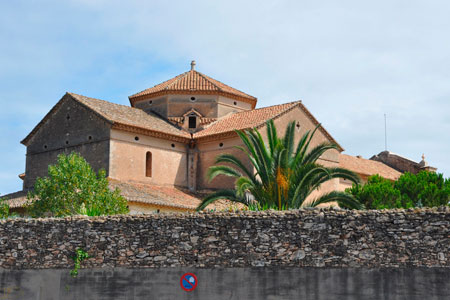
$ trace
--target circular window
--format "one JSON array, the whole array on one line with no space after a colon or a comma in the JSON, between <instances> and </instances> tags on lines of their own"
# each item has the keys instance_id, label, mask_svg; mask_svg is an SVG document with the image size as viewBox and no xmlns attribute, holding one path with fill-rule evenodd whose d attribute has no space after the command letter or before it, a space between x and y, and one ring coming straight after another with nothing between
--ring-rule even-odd
<instances>
[{"instance_id":1,"label":"circular window","mask_svg":"<svg viewBox=\"0 0 450 300\"><path fill-rule=\"evenodd\" d=\"M153 101L151 100L150 99L149 104L152 105Z\"/></svg>"},{"instance_id":2,"label":"circular window","mask_svg":"<svg viewBox=\"0 0 450 300\"><path fill-rule=\"evenodd\" d=\"M69 143L69 141L67 139L65 143L66 143L67 146Z\"/></svg>"},{"instance_id":3,"label":"circular window","mask_svg":"<svg viewBox=\"0 0 450 300\"><path fill-rule=\"evenodd\" d=\"M175 144L171 144L171 147L174 148L175 148Z\"/></svg>"},{"instance_id":4,"label":"circular window","mask_svg":"<svg viewBox=\"0 0 450 300\"><path fill-rule=\"evenodd\" d=\"M191 101L195 101L197 99L195 97L191 97L190 99Z\"/></svg>"},{"instance_id":5,"label":"circular window","mask_svg":"<svg viewBox=\"0 0 450 300\"><path fill-rule=\"evenodd\" d=\"M237 105L237 102L235 100L233 104L236 105Z\"/></svg>"},{"instance_id":6,"label":"circular window","mask_svg":"<svg viewBox=\"0 0 450 300\"><path fill-rule=\"evenodd\" d=\"M46 149L49 147L46 145L44 145L43 148Z\"/></svg>"},{"instance_id":7,"label":"circular window","mask_svg":"<svg viewBox=\"0 0 450 300\"><path fill-rule=\"evenodd\" d=\"M223 147L223 145L225 144L221 143L220 142L219 147Z\"/></svg>"},{"instance_id":8,"label":"circular window","mask_svg":"<svg viewBox=\"0 0 450 300\"><path fill-rule=\"evenodd\" d=\"M92 140L92 136L88 136L88 140Z\"/></svg>"},{"instance_id":9,"label":"circular window","mask_svg":"<svg viewBox=\"0 0 450 300\"><path fill-rule=\"evenodd\" d=\"M135 141L139 141L139 137L137 135L135 138Z\"/></svg>"},{"instance_id":10,"label":"circular window","mask_svg":"<svg viewBox=\"0 0 450 300\"><path fill-rule=\"evenodd\" d=\"M67 115L66 118L68 121L70 119L70 115Z\"/></svg>"}]
</instances>

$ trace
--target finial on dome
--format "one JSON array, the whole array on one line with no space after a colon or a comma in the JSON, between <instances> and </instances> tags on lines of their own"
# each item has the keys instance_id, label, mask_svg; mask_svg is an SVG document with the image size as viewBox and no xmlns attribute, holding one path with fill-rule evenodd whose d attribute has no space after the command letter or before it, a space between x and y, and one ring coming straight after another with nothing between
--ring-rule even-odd
<instances>
[{"instance_id":1,"label":"finial on dome","mask_svg":"<svg viewBox=\"0 0 450 300\"><path fill-rule=\"evenodd\" d=\"M423 152L422 156L422 160L425 160L425 156Z\"/></svg>"},{"instance_id":2,"label":"finial on dome","mask_svg":"<svg viewBox=\"0 0 450 300\"><path fill-rule=\"evenodd\" d=\"M195 60L192 60L191 63L191 70L194 70L195 68L196 63Z\"/></svg>"}]
</instances>

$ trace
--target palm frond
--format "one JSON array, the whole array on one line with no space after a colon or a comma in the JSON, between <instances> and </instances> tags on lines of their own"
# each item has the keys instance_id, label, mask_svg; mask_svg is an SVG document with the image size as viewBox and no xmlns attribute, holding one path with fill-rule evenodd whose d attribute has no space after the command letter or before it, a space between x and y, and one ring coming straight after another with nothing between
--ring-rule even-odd
<instances>
[{"instance_id":1,"label":"palm frond","mask_svg":"<svg viewBox=\"0 0 450 300\"><path fill-rule=\"evenodd\" d=\"M326 151L331 150L338 150L338 149L337 145L328 143L329 142L325 142L318 145L312 149L311 148L310 152L306 154L303 160L304 165L305 164L310 163L315 163Z\"/></svg>"},{"instance_id":2,"label":"palm frond","mask_svg":"<svg viewBox=\"0 0 450 300\"><path fill-rule=\"evenodd\" d=\"M222 165L218 165L216 166L212 166L208 169L207 173L207 177L210 183L216 176L220 175L223 175L233 177L241 177L242 175L240 172L229 166Z\"/></svg>"},{"instance_id":3,"label":"palm frond","mask_svg":"<svg viewBox=\"0 0 450 300\"><path fill-rule=\"evenodd\" d=\"M284 148L286 149L288 157L291 157L293 153L294 144L295 134L295 122L293 121L288 124L283 141Z\"/></svg>"},{"instance_id":4,"label":"palm frond","mask_svg":"<svg viewBox=\"0 0 450 300\"><path fill-rule=\"evenodd\" d=\"M241 203L245 205L247 205L245 198L237 195L235 190L227 189L222 189L224 190L219 190L205 197L196 209L198 211L205 209L207 206L218 200L223 199L229 200L235 202Z\"/></svg>"},{"instance_id":5,"label":"palm frond","mask_svg":"<svg viewBox=\"0 0 450 300\"><path fill-rule=\"evenodd\" d=\"M272 119L267 122L266 130L267 128L268 145L269 143L270 154L273 155L276 145L276 144L278 141L277 132L273 121Z\"/></svg>"},{"instance_id":6,"label":"palm frond","mask_svg":"<svg viewBox=\"0 0 450 300\"><path fill-rule=\"evenodd\" d=\"M332 191L332 192L325 194L318 198L306 204L305 206L310 207L315 207L321 204L335 202L337 202L339 206L343 208L356 209L361 209L365 207L359 202L351 195L343 192L336 191Z\"/></svg>"},{"instance_id":7,"label":"palm frond","mask_svg":"<svg viewBox=\"0 0 450 300\"><path fill-rule=\"evenodd\" d=\"M300 157L304 158L309 148L309 146L317 130L320 128L321 124L318 124L314 129L312 132L308 132L308 135L304 145L303 146L300 152ZM303 160L301 160L300 163L303 163Z\"/></svg>"},{"instance_id":8,"label":"palm frond","mask_svg":"<svg viewBox=\"0 0 450 300\"><path fill-rule=\"evenodd\" d=\"M243 177L238 178L235 183L235 187L237 195L242 196L244 196L245 192L254 187L255 187L255 183L250 179L247 177L241 176Z\"/></svg>"},{"instance_id":9,"label":"palm frond","mask_svg":"<svg viewBox=\"0 0 450 300\"><path fill-rule=\"evenodd\" d=\"M254 178L254 174L246 167L242 161L235 156L230 154L220 154L216 159L216 163L229 163L235 166L244 172L248 177L252 179Z\"/></svg>"}]
</instances>

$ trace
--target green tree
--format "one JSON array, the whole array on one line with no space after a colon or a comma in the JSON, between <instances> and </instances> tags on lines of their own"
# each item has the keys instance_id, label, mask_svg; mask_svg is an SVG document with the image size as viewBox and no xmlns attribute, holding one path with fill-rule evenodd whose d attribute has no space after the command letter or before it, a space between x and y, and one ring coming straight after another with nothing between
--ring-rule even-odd
<instances>
[{"instance_id":1,"label":"green tree","mask_svg":"<svg viewBox=\"0 0 450 300\"><path fill-rule=\"evenodd\" d=\"M450 199L450 179L445 179L442 174L425 171L421 171L420 173L414 174L408 172L401 175L394 185L397 190L403 195L401 196L412 202L414 206L418 207L422 206L431 207L445 205L449 205Z\"/></svg>"},{"instance_id":2,"label":"green tree","mask_svg":"<svg viewBox=\"0 0 450 300\"><path fill-rule=\"evenodd\" d=\"M247 155L253 169L249 169L240 159L230 154L221 154L216 159L216 164L227 164L225 165L216 165L209 168L207 175L210 181L220 174L236 178L235 189L226 189L217 191L207 196L198 207L197 210L201 210L218 199L226 199L244 204L252 209L276 209L280 210L305 206L316 206L323 203L337 202L340 206L352 208L360 208L361 206L352 195L336 191L325 194L309 203L304 202L308 196L322 184L334 178L344 178L356 183L360 181L356 174L346 169L325 167L317 163L318 158L328 150L338 149L337 145L329 143L323 143L310 149L310 143L319 126L303 135L296 146L294 145L295 131L295 123L291 122L287 127L283 138L279 138L274 124L272 120L266 123L268 144L264 142L261 134L255 129L237 132L245 147L236 147Z\"/></svg>"},{"instance_id":3,"label":"green tree","mask_svg":"<svg viewBox=\"0 0 450 300\"><path fill-rule=\"evenodd\" d=\"M40 178L37 179L33 190L28 193L28 198L34 202L27 208L31 216L35 217L50 216L59 217L72 215L85 214L92 216L119 214L128 212L127 203L126 199L120 195L120 190L111 191L108 187L108 182L105 171L101 170L96 174L86 160L78 154L73 152L69 155L60 154L58 157L56 165L50 165L48 169L48 177Z\"/></svg>"},{"instance_id":4,"label":"green tree","mask_svg":"<svg viewBox=\"0 0 450 300\"><path fill-rule=\"evenodd\" d=\"M352 188L347 189L346 192L352 195L369 209L389 209L396 208L427 207L432 207L444 205L449 205L450 201L450 179L444 179L443 174L437 174L433 172L422 171L417 174L413 174L408 172L401 175L398 180L393 182L378 175L373 175L368 178L368 182L364 185L353 185Z\"/></svg>"},{"instance_id":5,"label":"green tree","mask_svg":"<svg viewBox=\"0 0 450 300\"><path fill-rule=\"evenodd\" d=\"M405 202L400 192L394 188L394 183L391 181L376 174L369 177L368 181L365 185L355 184L350 188L345 191L352 195L368 209L386 209L407 207L408 208L413 206L411 201Z\"/></svg>"}]
</instances>

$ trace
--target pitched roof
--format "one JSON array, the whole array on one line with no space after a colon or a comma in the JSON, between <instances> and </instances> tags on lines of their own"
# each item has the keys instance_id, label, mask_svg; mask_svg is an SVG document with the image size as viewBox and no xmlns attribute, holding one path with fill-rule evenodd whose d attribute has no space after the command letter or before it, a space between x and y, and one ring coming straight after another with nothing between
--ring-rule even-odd
<instances>
[{"instance_id":1,"label":"pitched roof","mask_svg":"<svg viewBox=\"0 0 450 300\"><path fill-rule=\"evenodd\" d=\"M10 208L17 208L24 207L28 202L27 196L27 192L23 191L17 191L19 192L12 193L5 195L0 196L0 199L6 199L7 203L8 203Z\"/></svg>"},{"instance_id":2,"label":"pitched roof","mask_svg":"<svg viewBox=\"0 0 450 300\"><path fill-rule=\"evenodd\" d=\"M146 133L150 135L171 136L179 139L179 141L186 141L190 138L189 134L166 120L153 113L147 113L140 109L113 103L98 99L87 97L73 93L66 93L64 97L60 100L44 118L21 143L26 144L39 129L62 104L65 99L69 97L96 113L97 115L111 123L115 127L125 130L128 130Z\"/></svg>"},{"instance_id":3,"label":"pitched roof","mask_svg":"<svg viewBox=\"0 0 450 300\"><path fill-rule=\"evenodd\" d=\"M110 189L119 188L122 196L123 196L130 202L134 202L184 210L195 210L205 195L204 193L191 193L186 189L170 186L162 186L129 182L125 182L109 178L109 185ZM23 191L19 191L11 194L0 196L1 199L5 198L11 208L18 208L25 207L29 202L27 199L27 192ZM207 207L207 209L226 210L232 207L242 207L241 205L232 203L226 200L219 200Z\"/></svg>"},{"instance_id":4,"label":"pitched roof","mask_svg":"<svg viewBox=\"0 0 450 300\"><path fill-rule=\"evenodd\" d=\"M191 193L186 189L170 186L163 186L130 182L119 181L114 179L109 179L110 188L114 189L119 188L122 194L128 201L146 204L189 210L195 210L200 203L205 194ZM220 200L208 206L208 209L224 210L229 208L231 206L231 202L224 200Z\"/></svg>"},{"instance_id":5,"label":"pitched roof","mask_svg":"<svg viewBox=\"0 0 450 300\"><path fill-rule=\"evenodd\" d=\"M386 179L395 180L402 174L396 170L380 162L344 154L339 155L339 167L345 168L354 172L362 175L367 176L378 174Z\"/></svg>"},{"instance_id":6,"label":"pitched roof","mask_svg":"<svg viewBox=\"0 0 450 300\"><path fill-rule=\"evenodd\" d=\"M232 114L222 118L211 124L203 130L194 134L194 138L202 138L235 134L235 130L243 130L253 128L261 128L269 119L275 119L287 113L296 107L299 107L310 119L314 125L318 125L319 123L300 101L293 102L256 109ZM321 126L319 129L331 142L336 144L342 151L343 149L325 129Z\"/></svg>"},{"instance_id":7,"label":"pitched roof","mask_svg":"<svg viewBox=\"0 0 450 300\"><path fill-rule=\"evenodd\" d=\"M293 102L261 108L231 114L220 119L210 125L203 130L194 134L194 138L199 138L207 136L223 134L224 133L233 132L236 130L242 130L261 126L265 124L267 120L272 119L285 113L297 106L299 102Z\"/></svg>"},{"instance_id":8,"label":"pitched roof","mask_svg":"<svg viewBox=\"0 0 450 300\"><path fill-rule=\"evenodd\" d=\"M194 70L190 70L173 78L131 96L129 96L130 102L133 104L135 100L151 95L152 96L171 93L182 93L205 94L219 94L242 100L251 103L254 107L256 104L257 98L231 87L221 82Z\"/></svg>"}]
</instances>

